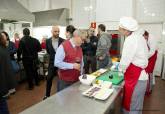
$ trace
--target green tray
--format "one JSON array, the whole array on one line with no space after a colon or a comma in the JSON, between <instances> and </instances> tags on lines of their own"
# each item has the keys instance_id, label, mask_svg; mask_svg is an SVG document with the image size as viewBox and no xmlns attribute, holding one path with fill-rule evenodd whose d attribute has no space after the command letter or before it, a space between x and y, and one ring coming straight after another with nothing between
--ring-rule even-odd
<instances>
[{"instance_id":1,"label":"green tray","mask_svg":"<svg viewBox=\"0 0 165 114\"><path fill-rule=\"evenodd\" d=\"M118 85L123 81L123 76L119 76L117 71L108 71L106 72L100 76L96 78L98 79L97 80L109 81L113 83L111 84ZM113 77L112 80L111 78L110 80L109 75L111 75L112 73Z\"/></svg>"}]
</instances>

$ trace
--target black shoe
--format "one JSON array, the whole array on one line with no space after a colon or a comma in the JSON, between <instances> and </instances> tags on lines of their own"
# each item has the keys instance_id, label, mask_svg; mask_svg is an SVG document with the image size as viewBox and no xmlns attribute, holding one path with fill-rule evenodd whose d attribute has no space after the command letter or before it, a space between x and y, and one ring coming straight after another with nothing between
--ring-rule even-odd
<instances>
[{"instance_id":1,"label":"black shoe","mask_svg":"<svg viewBox=\"0 0 165 114\"><path fill-rule=\"evenodd\" d=\"M40 86L40 83L37 83L34 85L39 86Z\"/></svg>"},{"instance_id":2,"label":"black shoe","mask_svg":"<svg viewBox=\"0 0 165 114\"><path fill-rule=\"evenodd\" d=\"M8 99L10 98L10 94L8 92L7 94L3 96L3 98Z\"/></svg>"},{"instance_id":3,"label":"black shoe","mask_svg":"<svg viewBox=\"0 0 165 114\"><path fill-rule=\"evenodd\" d=\"M43 100L47 99L49 97L45 96L44 96Z\"/></svg>"}]
</instances>

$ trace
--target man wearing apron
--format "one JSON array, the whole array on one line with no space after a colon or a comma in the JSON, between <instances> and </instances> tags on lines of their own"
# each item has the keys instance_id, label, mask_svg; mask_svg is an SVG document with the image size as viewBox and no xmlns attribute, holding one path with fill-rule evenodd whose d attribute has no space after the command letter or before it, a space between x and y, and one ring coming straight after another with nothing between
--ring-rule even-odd
<instances>
[{"instance_id":1,"label":"man wearing apron","mask_svg":"<svg viewBox=\"0 0 165 114\"><path fill-rule=\"evenodd\" d=\"M147 68L148 62L148 50L146 42L143 36L138 33L138 24L136 20L130 17L124 17L120 19L119 30L126 38L124 43L123 48L121 60L119 66L119 70L121 70L124 74L124 79L125 83L124 85L123 102L122 106L124 114L141 114L143 109L143 105L144 97L147 85L148 76L146 72L145 71L146 66Z\"/></svg>"},{"instance_id":2,"label":"man wearing apron","mask_svg":"<svg viewBox=\"0 0 165 114\"><path fill-rule=\"evenodd\" d=\"M153 78L153 72L157 58L157 52L158 54L157 47L157 42L155 38L151 35L149 35L149 34L146 30L143 35L146 41L147 41L148 51L149 49L148 59L149 57L148 61L148 65L146 69L145 69L149 76L149 79L147 85L147 89L146 94L148 95L152 92Z\"/></svg>"}]
</instances>

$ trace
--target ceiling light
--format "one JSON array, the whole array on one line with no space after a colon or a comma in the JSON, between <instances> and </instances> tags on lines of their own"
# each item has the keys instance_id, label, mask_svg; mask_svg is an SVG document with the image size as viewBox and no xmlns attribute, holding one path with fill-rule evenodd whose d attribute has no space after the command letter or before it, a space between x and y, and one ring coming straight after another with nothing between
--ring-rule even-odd
<instances>
[{"instance_id":1,"label":"ceiling light","mask_svg":"<svg viewBox=\"0 0 165 114\"><path fill-rule=\"evenodd\" d=\"M153 13L150 15L154 17L155 15L155 13Z\"/></svg>"}]
</instances>

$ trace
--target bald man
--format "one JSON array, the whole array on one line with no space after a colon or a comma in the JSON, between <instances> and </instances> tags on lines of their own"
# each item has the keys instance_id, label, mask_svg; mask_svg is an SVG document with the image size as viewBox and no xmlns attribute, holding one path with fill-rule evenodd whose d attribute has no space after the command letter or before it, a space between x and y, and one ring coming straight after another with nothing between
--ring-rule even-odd
<instances>
[{"instance_id":1,"label":"bald man","mask_svg":"<svg viewBox=\"0 0 165 114\"><path fill-rule=\"evenodd\" d=\"M57 75L57 67L54 67L54 61L56 52L58 47L58 46L65 40L59 37L60 30L58 26L53 26L52 29L52 37L46 40L46 48L47 52L49 55L49 59L48 74L46 86L46 93L44 99L45 99L50 96L52 83L53 77Z\"/></svg>"}]
</instances>

